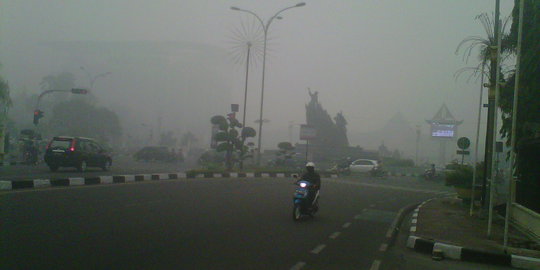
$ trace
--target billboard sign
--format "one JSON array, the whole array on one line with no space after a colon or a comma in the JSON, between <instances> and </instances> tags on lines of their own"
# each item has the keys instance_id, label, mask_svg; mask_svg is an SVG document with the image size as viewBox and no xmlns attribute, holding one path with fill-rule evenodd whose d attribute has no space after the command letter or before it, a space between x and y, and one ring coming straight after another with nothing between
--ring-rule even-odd
<instances>
[{"instance_id":1,"label":"billboard sign","mask_svg":"<svg viewBox=\"0 0 540 270\"><path fill-rule=\"evenodd\" d=\"M300 140L309 140L316 139L316 129L312 126L303 124L303 125L300 126Z\"/></svg>"},{"instance_id":2,"label":"billboard sign","mask_svg":"<svg viewBox=\"0 0 540 270\"><path fill-rule=\"evenodd\" d=\"M432 137L441 138L454 138L456 134L456 127L458 127L454 124L449 124L431 123L431 135Z\"/></svg>"}]
</instances>

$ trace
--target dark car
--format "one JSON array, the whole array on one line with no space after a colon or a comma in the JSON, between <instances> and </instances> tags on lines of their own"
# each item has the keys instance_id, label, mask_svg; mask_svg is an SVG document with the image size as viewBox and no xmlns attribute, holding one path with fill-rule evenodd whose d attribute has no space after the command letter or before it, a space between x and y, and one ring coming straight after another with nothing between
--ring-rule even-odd
<instances>
[{"instance_id":1,"label":"dark car","mask_svg":"<svg viewBox=\"0 0 540 270\"><path fill-rule=\"evenodd\" d=\"M182 158L178 154L173 151L169 151L168 147L162 146L148 146L143 148L134 154L134 159L138 161L158 161L169 162L182 161Z\"/></svg>"},{"instance_id":2,"label":"dark car","mask_svg":"<svg viewBox=\"0 0 540 270\"><path fill-rule=\"evenodd\" d=\"M59 167L75 167L79 171L83 172L89 167L98 167L104 170L108 170L112 164L112 159L109 153L98 143L94 140L89 138L60 136L61 137L54 137L50 142L47 147L44 158L51 171L57 171Z\"/></svg>"}]
</instances>

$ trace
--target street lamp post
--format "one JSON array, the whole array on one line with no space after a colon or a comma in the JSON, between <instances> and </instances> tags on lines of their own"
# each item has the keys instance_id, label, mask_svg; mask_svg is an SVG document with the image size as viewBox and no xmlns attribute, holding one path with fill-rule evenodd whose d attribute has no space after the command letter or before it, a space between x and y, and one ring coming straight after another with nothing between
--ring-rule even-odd
<instances>
[{"instance_id":1,"label":"street lamp post","mask_svg":"<svg viewBox=\"0 0 540 270\"><path fill-rule=\"evenodd\" d=\"M261 89L260 113L259 122L258 138L257 157L257 164L260 165L260 161L262 136L263 114L264 97L265 77L265 61L266 57L267 37L269 27L272 22L275 18L279 18L278 15L286 10L291 9L297 7L301 7L306 5L303 1L293 6L287 7L278 11L271 17L267 20L266 25L263 20L255 13L249 10L242 9L237 7L231 7L232 10L244 12L248 13L256 17L256 18L260 23L264 33L263 58Z\"/></svg>"},{"instance_id":2,"label":"street lamp post","mask_svg":"<svg viewBox=\"0 0 540 270\"><path fill-rule=\"evenodd\" d=\"M90 72L83 67L81 65L80 69L84 71L87 75L89 79L90 87L90 89L94 90L93 89L93 88L95 81L99 78L105 77L111 74L111 72L107 72L98 74L94 76L91 75Z\"/></svg>"}]
</instances>

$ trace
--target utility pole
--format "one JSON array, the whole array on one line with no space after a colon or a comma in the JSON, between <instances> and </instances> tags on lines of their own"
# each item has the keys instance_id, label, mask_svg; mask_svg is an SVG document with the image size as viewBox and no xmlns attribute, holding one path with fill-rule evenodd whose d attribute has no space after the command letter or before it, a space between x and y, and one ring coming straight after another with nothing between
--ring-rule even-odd
<instances>
[{"instance_id":1,"label":"utility pole","mask_svg":"<svg viewBox=\"0 0 540 270\"><path fill-rule=\"evenodd\" d=\"M493 135L495 132L495 113L497 109L495 106L496 91L497 81L496 82L498 68L497 55L497 45L493 45L489 47L491 55L490 64L490 76L489 81L487 123L484 164L484 175L482 181L482 193L481 202L482 206L486 206L486 191L487 179L492 179L491 174L492 169L493 147ZM500 32L499 16L500 18L500 0L496 0L494 30L494 40L496 43L499 38Z\"/></svg>"},{"instance_id":2,"label":"utility pole","mask_svg":"<svg viewBox=\"0 0 540 270\"><path fill-rule=\"evenodd\" d=\"M420 129L420 125L416 125L416 145L415 162L415 166L418 166L419 158L419 152L420 134L421 130Z\"/></svg>"}]
</instances>

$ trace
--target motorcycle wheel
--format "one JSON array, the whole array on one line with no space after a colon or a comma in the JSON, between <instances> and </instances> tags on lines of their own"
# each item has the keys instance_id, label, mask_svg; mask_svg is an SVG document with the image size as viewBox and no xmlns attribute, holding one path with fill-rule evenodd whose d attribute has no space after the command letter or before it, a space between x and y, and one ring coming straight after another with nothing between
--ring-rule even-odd
<instances>
[{"instance_id":1,"label":"motorcycle wheel","mask_svg":"<svg viewBox=\"0 0 540 270\"><path fill-rule=\"evenodd\" d=\"M300 205L295 204L293 208L293 220L296 221L300 221L302 217L301 209Z\"/></svg>"}]
</instances>

